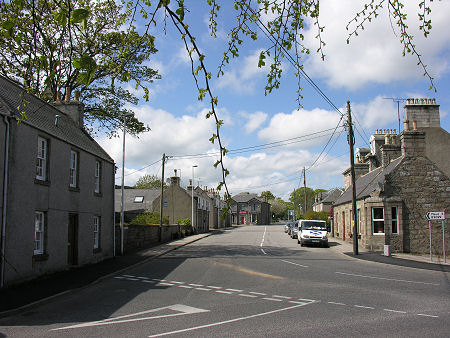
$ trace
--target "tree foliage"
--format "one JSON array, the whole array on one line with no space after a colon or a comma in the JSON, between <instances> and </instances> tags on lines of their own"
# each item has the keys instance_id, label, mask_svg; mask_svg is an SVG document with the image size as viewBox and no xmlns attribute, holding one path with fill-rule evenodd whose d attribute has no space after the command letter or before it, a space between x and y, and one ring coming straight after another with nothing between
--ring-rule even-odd
<instances>
[{"instance_id":1,"label":"tree foliage","mask_svg":"<svg viewBox=\"0 0 450 338\"><path fill-rule=\"evenodd\" d=\"M142 175L135 184L133 188L136 189L152 189L161 188L161 180L155 175Z\"/></svg>"},{"instance_id":2,"label":"tree foliage","mask_svg":"<svg viewBox=\"0 0 450 338\"><path fill-rule=\"evenodd\" d=\"M155 225L160 223L160 214L156 212L147 212L136 216L135 218L131 220L130 224L139 225ZM169 224L169 219L167 216L163 216L162 221L163 224Z\"/></svg>"},{"instance_id":3,"label":"tree foliage","mask_svg":"<svg viewBox=\"0 0 450 338\"><path fill-rule=\"evenodd\" d=\"M269 191L264 191L262 192L261 192L260 196L261 198L266 200L268 201L273 200L275 199L275 195L274 195Z\"/></svg>"},{"instance_id":4,"label":"tree foliage","mask_svg":"<svg viewBox=\"0 0 450 338\"><path fill-rule=\"evenodd\" d=\"M277 198L269 200L268 202L270 203L271 207L271 211L273 215L274 215L276 219L285 219L287 216L287 212L289 204L281 199L282 198L277 197Z\"/></svg>"},{"instance_id":5,"label":"tree foliage","mask_svg":"<svg viewBox=\"0 0 450 338\"><path fill-rule=\"evenodd\" d=\"M125 104L137 104L138 98L123 86L128 83L144 91L143 99L148 99L149 91L147 85L159 77L157 72L144 64L156 50L154 46L154 37L148 34L139 34L133 29L124 32L123 26L132 19L132 9L123 10L115 1L76 0L68 1L46 0L14 0L0 3L0 73L6 77L23 83L26 89L46 101L55 101L59 92L63 92L63 98L66 90L79 91L81 100L85 105L85 125L93 134L96 128L101 128L114 136L123 123L125 114L132 112L124 108ZM132 134L139 134L150 128L134 117L126 119L127 131Z\"/></svg>"}]
</instances>

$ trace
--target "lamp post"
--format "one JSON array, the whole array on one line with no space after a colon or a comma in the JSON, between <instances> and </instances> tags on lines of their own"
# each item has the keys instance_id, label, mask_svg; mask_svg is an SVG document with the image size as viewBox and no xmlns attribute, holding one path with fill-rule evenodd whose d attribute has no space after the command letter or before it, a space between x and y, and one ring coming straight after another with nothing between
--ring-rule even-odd
<instances>
[{"instance_id":1,"label":"lamp post","mask_svg":"<svg viewBox=\"0 0 450 338\"><path fill-rule=\"evenodd\" d=\"M128 117L131 117L135 115L132 113L127 113L122 115L123 123L123 146L122 167L121 188L121 209L120 230L120 238L121 236L120 249L121 255L123 255L124 251L124 178L125 156L125 145L126 125L126 121Z\"/></svg>"},{"instance_id":2,"label":"lamp post","mask_svg":"<svg viewBox=\"0 0 450 338\"><path fill-rule=\"evenodd\" d=\"M194 198L194 168L198 167L197 165L193 165L192 168L192 176L191 193L191 205L192 209L191 216L191 224L194 231L194 202L193 204Z\"/></svg>"}]
</instances>

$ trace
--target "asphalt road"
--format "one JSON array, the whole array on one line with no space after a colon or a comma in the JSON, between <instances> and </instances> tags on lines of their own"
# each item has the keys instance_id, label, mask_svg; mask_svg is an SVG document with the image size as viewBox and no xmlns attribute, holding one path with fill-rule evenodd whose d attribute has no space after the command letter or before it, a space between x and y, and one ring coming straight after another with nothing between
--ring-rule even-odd
<instances>
[{"instance_id":1,"label":"asphalt road","mask_svg":"<svg viewBox=\"0 0 450 338\"><path fill-rule=\"evenodd\" d=\"M50 301L9 317L0 319L0 337L157 337L162 336L185 337L320 337L324 336L345 337L353 336L360 337L446 337L450 336L450 290L449 273L395 266L359 260L346 256L334 248L302 247L284 233L282 225L243 227L208 237L122 273L80 290L57 297Z\"/></svg>"}]
</instances>

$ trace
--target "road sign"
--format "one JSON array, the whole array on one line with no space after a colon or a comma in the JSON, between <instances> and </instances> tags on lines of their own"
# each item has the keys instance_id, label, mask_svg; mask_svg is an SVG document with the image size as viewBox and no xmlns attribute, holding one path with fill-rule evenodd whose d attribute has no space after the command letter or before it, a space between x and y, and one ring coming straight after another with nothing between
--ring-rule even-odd
<instances>
[{"instance_id":1,"label":"road sign","mask_svg":"<svg viewBox=\"0 0 450 338\"><path fill-rule=\"evenodd\" d=\"M445 220L445 212L427 212L426 216L427 220L431 221L432 220Z\"/></svg>"}]
</instances>

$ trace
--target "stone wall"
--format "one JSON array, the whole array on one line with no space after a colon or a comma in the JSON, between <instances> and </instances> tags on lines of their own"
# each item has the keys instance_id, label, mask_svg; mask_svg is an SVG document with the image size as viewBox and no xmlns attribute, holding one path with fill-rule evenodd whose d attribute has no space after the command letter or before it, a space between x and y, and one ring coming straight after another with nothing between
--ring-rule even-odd
<instances>
[{"instance_id":1,"label":"stone wall","mask_svg":"<svg viewBox=\"0 0 450 338\"><path fill-rule=\"evenodd\" d=\"M190 226L176 225L162 225L162 242L159 241L159 225L129 225L124 228L124 252L126 253L148 248L163 243L167 242L180 237L183 229L186 235L189 234ZM116 226L116 252L120 255L120 226Z\"/></svg>"},{"instance_id":2,"label":"stone wall","mask_svg":"<svg viewBox=\"0 0 450 338\"><path fill-rule=\"evenodd\" d=\"M444 211L447 218L446 223L446 248L450 248L450 226L449 222L450 208L450 180L443 172L439 170L435 164L425 157L420 156L405 158L395 171L386 177L386 181L393 190L392 193L396 195L401 196L404 204L403 217L403 250L406 252L425 254L429 253L429 235L428 222L426 219L426 213L432 211ZM433 253L442 255L442 221L432 221L432 247Z\"/></svg>"}]
</instances>

